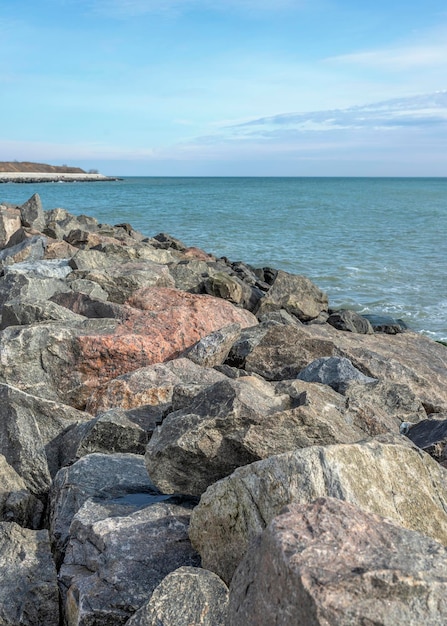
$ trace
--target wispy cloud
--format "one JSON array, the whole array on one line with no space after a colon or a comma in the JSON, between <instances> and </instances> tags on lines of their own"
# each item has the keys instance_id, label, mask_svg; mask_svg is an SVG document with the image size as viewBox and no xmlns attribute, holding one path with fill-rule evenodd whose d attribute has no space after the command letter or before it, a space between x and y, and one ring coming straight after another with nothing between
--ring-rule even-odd
<instances>
[{"instance_id":1,"label":"wispy cloud","mask_svg":"<svg viewBox=\"0 0 447 626\"><path fill-rule=\"evenodd\" d=\"M249 120L242 123L227 126L222 129L223 133L247 138L251 136L266 137L278 134L278 131L295 132L366 129L389 129L407 127L421 128L428 126L442 126L447 128L447 90L434 93L388 100L361 106L300 113L289 113Z\"/></svg>"},{"instance_id":2,"label":"wispy cloud","mask_svg":"<svg viewBox=\"0 0 447 626\"><path fill-rule=\"evenodd\" d=\"M325 63L335 65L347 64L379 69L394 70L413 70L419 68L439 66L445 67L447 55L447 41L443 41L435 44L424 44L359 52L336 56L325 59Z\"/></svg>"}]
</instances>

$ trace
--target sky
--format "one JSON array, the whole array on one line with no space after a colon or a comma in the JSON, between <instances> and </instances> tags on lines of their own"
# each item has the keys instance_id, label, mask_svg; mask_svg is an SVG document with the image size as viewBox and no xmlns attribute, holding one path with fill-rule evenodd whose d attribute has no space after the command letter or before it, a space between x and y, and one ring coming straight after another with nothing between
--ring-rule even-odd
<instances>
[{"instance_id":1,"label":"sky","mask_svg":"<svg viewBox=\"0 0 447 626\"><path fill-rule=\"evenodd\" d=\"M79 166L111 175L135 176L447 176L447 4L441 0L202 0L0 0L0 161L22 160Z\"/></svg>"}]
</instances>

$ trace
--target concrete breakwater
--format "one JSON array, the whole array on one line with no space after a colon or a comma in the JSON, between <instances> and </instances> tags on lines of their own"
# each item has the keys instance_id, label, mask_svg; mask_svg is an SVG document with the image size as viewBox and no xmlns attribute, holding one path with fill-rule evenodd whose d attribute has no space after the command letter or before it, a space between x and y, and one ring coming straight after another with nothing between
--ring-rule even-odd
<instances>
[{"instance_id":1,"label":"concrete breakwater","mask_svg":"<svg viewBox=\"0 0 447 626\"><path fill-rule=\"evenodd\" d=\"M446 485L447 347L391 323L376 327L353 311L331 311L326 295L306 277L219 258L162 233L147 238L127 224L100 224L91 216L75 216L63 209L44 210L36 194L24 206L0 206L0 376L1 568L0 613L5 624L187 625L353 624L439 624L447 621L447 489Z\"/></svg>"},{"instance_id":2,"label":"concrete breakwater","mask_svg":"<svg viewBox=\"0 0 447 626\"><path fill-rule=\"evenodd\" d=\"M97 173L69 173L39 172L4 172L0 171L0 183L26 183L65 182L86 182L107 181L120 180L115 177L110 177Z\"/></svg>"}]
</instances>

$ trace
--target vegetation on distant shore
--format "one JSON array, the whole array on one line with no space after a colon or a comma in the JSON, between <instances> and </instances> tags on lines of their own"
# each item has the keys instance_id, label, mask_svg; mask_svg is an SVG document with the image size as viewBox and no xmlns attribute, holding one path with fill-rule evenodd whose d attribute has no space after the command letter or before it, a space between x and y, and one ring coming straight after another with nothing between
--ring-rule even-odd
<instances>
[{"instance_id":1,"label":"vegetation on distant shore","mask_svg":"<svg viewBox=\"0 0 447 626\"><path fill-rule=\"evenodd\" d=\"M0 172L9 172L7 173L15 172L32 173L36 172L43 173L73 173L82 174L86 173L83 169L76 167L71 167L66 165L58 166L53 165L29 162L10 161L8 162L0 162Z\"/></svg>"}]
</instances>

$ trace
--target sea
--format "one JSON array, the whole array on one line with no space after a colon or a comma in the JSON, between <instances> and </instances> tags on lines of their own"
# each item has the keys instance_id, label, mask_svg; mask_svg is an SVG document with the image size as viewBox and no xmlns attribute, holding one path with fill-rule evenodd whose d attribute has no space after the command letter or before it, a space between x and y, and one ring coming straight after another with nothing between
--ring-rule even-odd
<instances>
[{"instance_id":1,"label":"sea","mask_svg":"<svg viewBox=\"0 0 447 626\"><path fill-rule=\"evenodd\" d=\"M402 320L412 329L438 340L447 341L447 178L407 178L179 177L125 177L116 181L79 183L7 183L0 185L0 202L23 203L35 192L39 193L45 210L61 206L73 213L95 216L100 222L112 224L126 222L150 237L164 231L181 240L188 246L197 246L219 257L224 256L233 261L243 261L257 267L272 267L307 276L328 294L330 308L349 308L361 313L386 315Z\"/></svg>"}]
</instances>

